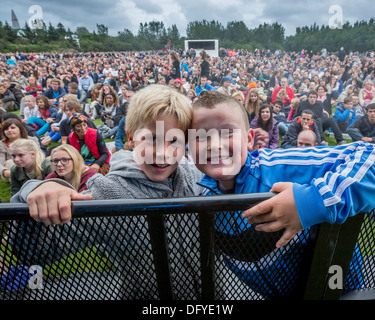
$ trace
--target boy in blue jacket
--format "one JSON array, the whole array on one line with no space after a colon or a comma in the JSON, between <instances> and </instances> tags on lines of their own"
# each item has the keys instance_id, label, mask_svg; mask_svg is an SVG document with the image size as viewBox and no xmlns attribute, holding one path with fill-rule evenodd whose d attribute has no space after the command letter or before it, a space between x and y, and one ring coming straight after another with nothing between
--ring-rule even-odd
<instances>
[{"instance_id":1,"label":"boy in blue jacket","mask_svg":"<svg viewBox=\"0 0 375 320\"><path fill-rule=\"evenodd\" d=\"M284 229L284 233L276 244L278 248L283 247L276 259L263 268L263 273L270 277L267 284L261 276L257 276L258 268L249 269L244 262L229 256L224 257L224 263L237 274L240 279L265 296L272 295L268 283L272 283L277 287L281 295L289 294L282 284L291 282L295 276L288 269L288 253L296 242L295 235L300 232L306 232L312 226L321 222L342 223L349 217L361 212L370 212L375 206L374 191L375 171L374 167L375 151L373 145L361 142L334 147L294 148L286 150L278 149L260 149L251 153L254 135L250 128L244 109L232 98L213 92L208 92L194 104L192 130L201 130L197 137L189 133L189 143L196 165L205 175L199 184L205 188L204 195L232 193L236 194L244 193L274 192L278 195L243 212L221 213L216 214L216 229L219 234L240 234L250 228L249 223L263 223L255 227L257 231L273 232ZM202 129L210 132L210 136L205 140L202 134ZM263 258L267 260L267 253ZM217 131L215 136L213 129Z\"/></svg>"},{"instance_id":2,"label":"boy in blue jacket","mask_svg":"<svg viewBox=\"0 0 375 320\"><path fill-rule=\"evenodd\" d=\"M338 103L333 117L335 118L338 125L342 133L346 133L347 128L353 123L355 122L356 118L356 112L353 107L353 101L352 97L346 97L342 103Z\"/></svg>"}]
</instances>

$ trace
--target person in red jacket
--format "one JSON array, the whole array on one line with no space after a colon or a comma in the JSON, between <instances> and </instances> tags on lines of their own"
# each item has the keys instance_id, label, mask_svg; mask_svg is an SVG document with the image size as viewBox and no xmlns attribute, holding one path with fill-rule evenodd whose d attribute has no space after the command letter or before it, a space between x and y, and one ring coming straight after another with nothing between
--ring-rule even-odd
<instances>
[{"instance_id":1,"label":"person in red jacket","mask_svg":"<svg viewBox=\"0 0 375 320\"><path fill-rule=\"evenodd\" d=\"M294 97L294 93L293 89L287 86L288 84L288 79L286 78L282 78L280 82L280 87L275 88L272 94L272 104L274 103L277 97L278 92L282 89L283 89L286 91L287 95L283 101L284 105L285 106L290 105L295 96Z\"/></svg>"},{"instance_id":2,"label":"person in red jacket","mask_svg":"<svg viewBox=\"0 0 375 320\"><path fill-rule=\"evenodd\" d=\"M67 142L78 150L86 163L97 172L104 174L104 175L108 173L109 169L110 153L106 146L105 142L103 138L97 130L92 128L88 127L88 120L84 115L80 114L72 114L69 120L70 125L73 131L68 137Z\"/></svg>"}]
</instances>

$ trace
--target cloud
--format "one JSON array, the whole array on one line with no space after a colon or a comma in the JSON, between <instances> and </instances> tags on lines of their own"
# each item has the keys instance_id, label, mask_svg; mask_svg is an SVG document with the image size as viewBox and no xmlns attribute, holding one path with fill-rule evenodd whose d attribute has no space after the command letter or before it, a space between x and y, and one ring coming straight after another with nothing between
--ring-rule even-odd
<instances>
[{"instance_id":1,"label":"cloud","mask_svg":"<svg viewBox=\"0 0 375 320\"><path fill-rule=\"evenodd\" d=\"M118 31L128 29L137 35L139 24L152 21L163 21L166 28L176 25L181 35L186 35L186 28L189 22L206 20L210 21L214 20L219 22L225 27L229 21L243 21L250 29L258 27L260 24L278 22L285 27L287 36L294 34L296 27L309 26L316 22L318 26L329 24L329 19L333 16L328 11L330 6L337 5L342 8L343 20L352 23L359 20L369 20L375 13L375 6L372 1L364 0L333 0L325 1L269 0L265 1L259 0L254 0L250 2L243 0L191 0L183 2L172 0L149 0L145 1L125 0L113 0L109 1L95 0L67 0L61 1L39 0L36 4L42 8L44 21L55 26L60 22L67 28L75 31L78 26L84 26L90 31L96 30L96 23L107 26L111 35L116 35ZM33 3L25 0L2 0L2 9L0 13L0 21L11 23L11 8L15 11L22 28L32 15L28 10Z\"/></svg>"}]
</instances>

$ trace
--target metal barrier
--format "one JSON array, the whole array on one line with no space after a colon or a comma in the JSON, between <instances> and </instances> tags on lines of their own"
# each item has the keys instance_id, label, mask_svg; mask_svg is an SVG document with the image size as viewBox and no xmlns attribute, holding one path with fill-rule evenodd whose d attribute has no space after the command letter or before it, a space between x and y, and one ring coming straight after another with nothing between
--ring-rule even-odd
<instances>
[{"instance_id":1,"label":"metal barrier","mask_svg":"<svg viewBox=\"0 0 375 320\"><path fill-rule=\"evenodd\" d=\"M300 233L283 248L276 249L275 244L282 234L257 232L240 217L241 210L273 196L272 193L199 197L133 200L114 200L73 202L73 219L67 224L47 227L30 219L27 204L0 204L0 226L2 235L0 269L0 300L75 300L141 300L145 299L178 300L319 299L368 298L374 287L374 223L373 214L359 214L342 225L322 224Z\"/></svg>"}]
</instances>

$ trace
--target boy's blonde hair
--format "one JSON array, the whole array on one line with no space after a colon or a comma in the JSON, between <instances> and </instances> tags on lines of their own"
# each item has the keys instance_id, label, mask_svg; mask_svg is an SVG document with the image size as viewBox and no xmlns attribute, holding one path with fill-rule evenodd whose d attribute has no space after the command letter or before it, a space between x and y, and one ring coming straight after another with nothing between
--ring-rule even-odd
<instances>
[{"instance_id":1,"label":"boy's blonde hair","mask_svg":"<svg viewBox=\"0 0 375 320\"><path fill-rule=\"evenodd\" d=\"M32 95L28 95L24 97L25 102L27 100L31 100L35 105L36 103L36 98Z\"/></svg>"},{"instance_id":2,"label":"boy's blonde hair","mask_svg":"<svg viewBox=\"0 0 375 320\"><path fill-rule=\"evenodd\" d=\"M179 127L182 131L187 132L192 120L192 115L193 111L189 99L184 95L173 88L163 85L153 84L138 91L132 98L129 104L128 109L125 126L125 129L132 137L138 129L142 129L148 123L156 120L160 116L169 116L167 115L177 116Z\"/></svg>"},{"instance_id":3,"label":"boy's blonde hair","mask_svg":"<svg viewBox=\"0 0 375 320\"><path fill-rule=\"evenodd\" d=\"M33 169L32 171L37 179L39 180L43 180L42 170L42 166L41 168L42 163L45 158L45 156L43 152L37 144L36 142L30 139L26 139L20 138L10 144L9 150L12 155L13 150L17 148L24 150L24 152L29 153L35 153L35 157L33 165Z\"/></svg>"}]
</instances>

